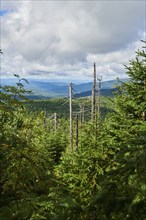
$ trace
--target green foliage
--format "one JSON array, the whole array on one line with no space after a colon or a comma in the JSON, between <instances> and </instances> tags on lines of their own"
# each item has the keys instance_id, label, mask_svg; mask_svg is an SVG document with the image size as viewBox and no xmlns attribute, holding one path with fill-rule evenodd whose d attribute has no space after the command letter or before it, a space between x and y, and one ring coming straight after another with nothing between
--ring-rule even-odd
<instances>
[{"instance_id":1,"label":"green foliage","mask_svg":"<svg viewBox=\"0 0 146 220\"><path fill-rule=\"evenodd\" d=\"M130 62L130 68L127 67L128 73L131 78L130 82L122 84L122 94L120 93L115 99L115 114L106 119L106 121L98 125L89 124L80 131L79 149L71 155L66 154L62 157L62 161L57 168L56 173L60 186L60 182L64 184L62 190L66 191L65 195L64 206L60 212L61 213L65 212L67 217L63 219L97 219L101 220L116 219L120 220L125 219L130 219L134 220L139 219L145 219L146 213L146 190L145 192L146 180L145 170L146 152L145 148L146 140L146 126L145 121L141 115L145 110L145 66L143 60L139 61L140 58ZM140 51L137 56L141 56ZM59 205L57 209L61 209Z\"/></svg>"},{"instance_id":2,"label":"green foliage","mask_svg":"<svg viewBox=\"0 0 146 220\"><path fill-rule=\"evenodd\" d=\"M117 106L117 110L121 113L123 117L128 117L141 119L145 120L146 118L145 114L146 104L146 62L145 53L143 50L142 52L138 51L137 53L136 60L134 60L130 61L130 65L129 66L125 66L128 74L130 78L130 81L126 83L122 83L121 88L122 96L121 94L117 97L116 102Z\"/></svg>"},{"instance_id":3,"label":"green foliage","mask_svg":"<svg viewBox=\"0 0 146 220\"><path fill-rule=\"evenodd\" d=\"M31 94L31 91L25 89L23 83L23 82L28 83L28 81L24 78L20 78L20 76L16 74L13 75L17 78L18 78L18 82L15 84L18 86L0 86L0 109L4 112L9 113L7 114L14 112L12 111L18 108L18 107L20 108L24 107L21 101L19 100L27 100L26 96L24 95L29 94Z\"/></svg>"},{"instance_id":4,"label":"green foliage","mask_svg":"<svg viewBox=\"0 0 146 220\"><path fill-rule=\"evenodd\" d=\"M47 196L54 181L53 178L53 166L58 162L62 152L65 149L67 141L66 136L61 131L61 126L55 134L49 130L47 126L44 126L43 119L43 113L36 116L27 112L23 104L22 100L19 100L18 97L23 97L22 90L10 86L8 87L11 95L3 93L1 97L5 97L4 104L2 102L2 107L0 111L0 171L1 175L0 180L0 219L44 219L44 214L35 211L37 206L43 206L43 202L47 204ZM19 87L22 85L16 85ZM10 110L8 109L10 104Z\"/></svg>"},{"instance_id":5,"label":"green foliage","mask_svg":"<svg viewBox=\"0 0 146 220\"><path fill-rule=\"evenodd\" d=\"M25 103L29 110L38 113L41 111L47 112L45 113L47 114L52 114L55 112L60 116L58 117L63 118L67 120L69 117L69 99L67 98L50 98L52 99L44 100L35 100L31 103L26 101ZM101 108L101 114L102 118L105 118L107 114L114 111L113 100L112 98L104 97L102 97ZM87 98L89 97L85 98L73 98L72 103L73 111L80 111L80 106L83 105L85 109L91 109L91 98ZM85 120L88 121L91 119L91 115L90 112L92 111L87 111L89 112L85 112Z\"/></svg>"},{"instance_id":6,"label":"green foliage","mask_svg":"<svg viewBox=\"0 0 146 220\"><path fill-rule=\"evenodd\" d=\"M137 51L135 60L130 61L130 65L125 67L130 78L128 82L122 83L119 92L113 100L104 100L102 107L104 111L101 118L97 117L95 121L86 120L83 124L79 123L79 144L77 150L75 147L75 137L73 141L74 147L73 153L69 153L69 123L66 116L58 121L57 129L54 128L54 119L47 115L56 112L61 115L65 114L68 115L68 105L67 100L51 100L36 102L32 107L33 111L26 110L26 102L22 101L25 91L21 81L27 81L15 75L19 80L16 87L4 87L1 92L0 113L0 219L26 219L37 220L41 219L60 220L86 220L90 219L95 220L146 220L146 115L146 65L145 67L146 56L145 51ZM91 107L91 99L73 99L74 110L78 110L79 105L83 102L87 108ZM75 123L73 123L73 132L75 132ZM47 109L47 114L43 112ZM34 108L37 108L35 113Z\"/></svg>"}]
</instances>

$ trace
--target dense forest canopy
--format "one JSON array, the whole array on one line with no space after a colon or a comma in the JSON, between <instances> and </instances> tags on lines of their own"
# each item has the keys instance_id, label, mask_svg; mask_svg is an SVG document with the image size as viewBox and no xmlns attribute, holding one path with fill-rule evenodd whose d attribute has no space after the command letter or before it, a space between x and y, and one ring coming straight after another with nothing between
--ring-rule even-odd
<instances>
[{"instance_id":1,"label":"dense forest canopy","mask_svg":"<svg viewBox=\"0 0 146 220\"><path fill-rule=\"evenodd\" d=\"M102 117L95 117L95 120L90 120L89 116L83 123L79 122L79 128L78 147L76 150L75 135L73 140L73 153L69 152L69 123L68 114L66 110L68 104L57 99L52 102L46 113L46 106L47 101L28 104L25 95L30 92L25 90L23 83L28 81L20 78L17 74L18 82L16 86L5 86L1 88L0 98L0 209L0 220L26 219L35 220L45 219L50 220L71 220L75 219L80 220L124 220L146 220L146 54L144 45L144 50L137 50L135 59L130 61L129 65L125 67L130 80L121 84L119 89L112 101L104 99L105 104L101 107ZM47 114L52 114L58 102L60 107L58 113L60 117L56 129L54 126L54 118L50 119ZM78 105L84 102L87 108L91 106L88 99L76 99L74 102L75 110L78 110ZM75 121L73 124L73 133L75 134Z\"/></svg>"}]
</instances>

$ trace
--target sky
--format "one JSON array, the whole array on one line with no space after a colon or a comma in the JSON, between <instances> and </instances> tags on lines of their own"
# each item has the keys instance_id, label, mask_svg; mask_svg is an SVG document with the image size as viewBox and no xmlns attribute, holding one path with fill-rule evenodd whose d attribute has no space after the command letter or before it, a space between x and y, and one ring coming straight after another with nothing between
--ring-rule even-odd
<instances>
[{"instance_id":1,"label":"sky","mask_svg":"<svg viewBox=\"0 0 146 220\"><path fill-rule=\"evenodd\" d=\"M93 64L96 63L97 75L102 77L104 81L118 78L125 78L127 77L124 65L129 63L130 60L135 58L135 51L142 48L143 45L140 40L146 40L146 0L113 0L101 1L85 0L80 1L74 0L59 1L51 0L34 0L30 1L24 0L1 0L0 18L1 28L1 48L3 52L1 56L1 78L12 78L13 74L17 74L28 79L39 79L58 80L65 81L70 80L91 81L93 74Z\"/></svg>"}]
</instances>

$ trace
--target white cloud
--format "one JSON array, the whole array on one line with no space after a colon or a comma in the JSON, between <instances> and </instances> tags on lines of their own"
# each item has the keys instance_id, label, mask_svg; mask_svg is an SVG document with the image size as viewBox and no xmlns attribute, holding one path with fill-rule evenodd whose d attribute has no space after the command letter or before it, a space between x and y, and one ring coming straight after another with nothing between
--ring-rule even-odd
<instances>
[{"instance_id":1,"label":"white cloud","mask_svg":"<svg viewBox=\"0 0 146 220\"><path fill-rule=\"evenodd\" d=\"M139 43L143 36L145 29L145 16L144 1L58 1L22 1L18 3L7 1L2 4L3 9L14 11L2 17L2 37L1 41L2 45L2 49L4 53L2 65L2 72L12 76L13 73L20 73L29 78L29 76L40 77L54 77L87 78L92 75L92 68L93 62L97 62L97 71L105 75L105 79L119 76L124 77L124 71L123 67L134 54L135 49L139 48Z\"/></svg>"}]
</instances>

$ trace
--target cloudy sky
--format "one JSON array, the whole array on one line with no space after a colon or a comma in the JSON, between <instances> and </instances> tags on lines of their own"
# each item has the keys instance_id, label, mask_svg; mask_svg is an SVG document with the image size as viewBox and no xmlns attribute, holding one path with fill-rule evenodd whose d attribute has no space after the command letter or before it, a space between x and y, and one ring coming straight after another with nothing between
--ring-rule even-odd
<instances>
[{"instance_id":1,"label":"cloudy sky","mask_svg":"<svg viewBox=\"0 0 146 220\"><path fill-rule=\"evenodd\" d=\"M145 40L146 26L145 22L146 16L146 4L145 0L126 0L88 1L84 0L80 1L71 0L62 1L40 0L36 1L16 0L1 0L1 9L0 13L1 23L1 48L4 54L1 57L1 74L3 78L12 78L14 73L19 74L23 77L38 79L49 79L51 80L58 79L63 81L75 79L91 81L93 72L93 63L96 62L97 70L97 74L103 76L103 80L115 79L116 77L125 78L124 64L128 64L129 60L135 57L135 50L142 47L140 40Z\"/></svg>"}]
</instances>

